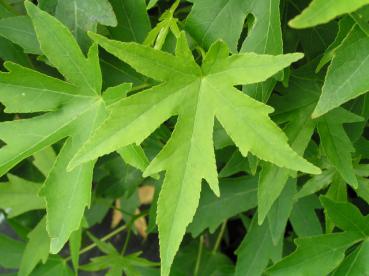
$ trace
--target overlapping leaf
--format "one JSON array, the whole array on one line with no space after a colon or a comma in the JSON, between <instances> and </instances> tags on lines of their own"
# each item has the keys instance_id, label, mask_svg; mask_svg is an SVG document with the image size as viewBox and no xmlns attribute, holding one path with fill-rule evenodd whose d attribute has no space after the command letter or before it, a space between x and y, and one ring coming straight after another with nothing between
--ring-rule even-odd
<instances>
[{"instance_id":1,"label":"overlapping leaf","mask_svg":"<svg viewBox=\"0 0 369 276\"><path fill-rule=\"evenodd\" d=\"M229 56L229 51L223 42L213 44L201 67L195 63L183 36L178 40L176 56L134 43L124 43L110 40L98 35L90 36L107 50L129 64L139 72L164 83L122 100L111 106L109 117L77 154L71 163L70 168L132 143L139 144L161 124L172 116L178 115L176 127L168 143L145 171L145 176L165 170L166 175L159 199L157 220L159 227L163 276L167 275L175 253L179 246L186 227L191 221L197 207L201 188L201 180L205 179L215 193L219 193L212 138L214 116L218 119L244 156L250 151L262 159L272 162L280 166L312 173L320 173L318 169L300 157L288 146L286 137L266 115L273 109L241 93L233 85L259 82L269 77L299 58L301 54L293 54L277 56L257 55L252 53Z\"/></svg>"},{"instance_id":2,"label":"overlapping leaf","mask_svg":"<svg viewBox=\"0 0 369 276\"><path fill-rule=\"evenodd\" d=\"M45 182L42 192L47 204L47 227L51 240L51 251L55 253L59 251L74 230L78 229L85 207L89 204L91 186L93 162L87 163L69 172L66 171L66 166L71 157L87 138L92 130L106 114L105 105L100 95L101 89L101 75L99 67L96 45L91 47L86 59L70 32L56 19L26 1L26 6L43 52L53 66L65 77L65 81L54 78L12 63L6 63L5 66L9 71L0 74L0 99L9 113L42 113L31 118L0 123L0 139L7 144L0 149L0 173L4 174L18 163L34 153L68 136Z\"/></svg>"}]
</instances>

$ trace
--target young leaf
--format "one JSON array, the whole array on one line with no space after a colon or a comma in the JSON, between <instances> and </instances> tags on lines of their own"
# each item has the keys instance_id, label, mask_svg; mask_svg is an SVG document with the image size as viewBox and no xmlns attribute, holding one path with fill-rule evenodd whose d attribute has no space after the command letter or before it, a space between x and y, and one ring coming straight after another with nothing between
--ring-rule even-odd
<instances>
[{"instance_id":1,"label":"young leaf","mask_svg":"<svg viewBox=\"0 0 369 276\"><path fill-rule=\"evenodd\" d=\"M212 137L214 117L218 119L245 157L249 151L260 158L274 163L280 166L312 173L320 173L320 170L296 154L287 144L285 135L267 116L273 109L254 100L233 87L235 85L259 82L264 80L300 58L301 54L293 54L276 56L258 55L253 53L229 55L229 51L223 42L214 43L200 68L194 61L182 35L178 43L177 54L173 55L134 43L126 43L110 40L95 34L91 34L92 38L107 50L129 64L141 73L164 83L129 97L111 106L109 117L82 148L70 164L70 168L133 143L139 144L161 124L172 116L178 115L177 123L174 132L166 145L145 171L146 176L166 169L166 176L159 198L157 219L159 227L163 275L167 275L174 256L182 239L186 227L191 221L197 207L201 188L201 179L205 179L215 193L219 194ZM172 78L175 71L176 78Z\"/></svg>"},{"instance_id":2,"label":"young leaf","mask_svg":"<svg viewBox=\"0 0 369 276\"><path fill-rule=\"evenodd\" d=\"M6 145L0 149L0 174L2 175L21 161L36 152L68 136L44 184L42 191L47 203L47 227L51 240L51 252L55 253L59 251L74 230L78 229L85 207L89 205L91 188L92 172L94 162L87 163L69 172L66 171L66 166L69 162L71 157L90 134L91 130L96 127L106 114L105 105L100 95L101 87L101 76L98 62L96 45L91 48L87 58L83 54L74 38L67 28L49 14L40 10L28 1L25 6L31 19L43 52L51 64L56 67L67 81L60 80L20 66L12 63L4 64L10 72L0 74L0 100L5 106L7 112L24 113L44 112L43 114L27 119L4 122L0 123L0 139L4 141Z\"/></svg>"},{"instance_id":3,"label":"young leaf","mask_svg":"<svg viewBox=\"0 0 369 276\"><path fill-rule=\"evenodd\" d=\"M340 15L353 12L363 6L369 4L369 0L354 0L350 1L344 0L313 0L310 4L301 14L297 16L289 22L289 26L296 28L305 28L314 26L320 24L326 23L331 20Z\"/></svg>"}]
</instances>

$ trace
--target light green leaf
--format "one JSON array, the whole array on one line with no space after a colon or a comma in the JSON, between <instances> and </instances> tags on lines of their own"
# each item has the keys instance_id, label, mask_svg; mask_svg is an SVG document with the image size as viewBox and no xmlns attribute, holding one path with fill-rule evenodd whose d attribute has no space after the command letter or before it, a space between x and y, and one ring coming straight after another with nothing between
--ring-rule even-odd
<instances>
[{"instance_id":1,"label":"light green leaf","mask_svg":"<svg viewBox=\"0 0 369 276\"><path fill-rule=\"evenodd\" d=\"M55 66L67 81L54 78L12 63L4 64L9 72L0 73L0 100L6 107L6 112L19 113L28 113L41 112L41 115L21 120L8 121L0 123L0 139L6 144L0 150L0 174L2 175L22 160L42 149L59 141L63 138L67 138L56 159L41 191L47 202L47 229L51 239L51 252L56 253L62 248L72 232L78 229L86 206L89 206L91 189L93 160L67 173L66 166L71 158L106 114L105 104L101 96L101 76L97 54L97 46L92 46L86 59L69 30L53 17L39 9L29 2L26 2L26 8L31 19L43 52L51 64Z\"/></svg>"},{"instance_id":2,"label":"light green leaf","mask_svg":"<svg viewBox=\"0 0 369 276\"><path fill-rule=\"evenodd\" d=\"M328 22L336 17L346 13L350 13L369 3L369 0L354 0L350 1L344 0L313 0L310 4L301 14L297 16L289 22L289 26L296 28L305 28L310 27Z\"/></svg>"},{"instance_id":3,"label":"light green leaf","mask_svg":"<svg viewBox=\"0 0 369 276\"><path fill-rule=\"evenodd\" d=\"M298 275L327 275L343 260L345 251L351 246L361 240L361 235L355 232L343 232L341 233L336 233L310 237L297 239L295 242L297 247L296 251L286 257L267 270L267 275L295 276Z\"/></svg>"},{"instance_id":4,"label":"light green leaf","mask_svg":"<svg viewBox=\"0 0 369 276\"><path fill-rule=\"evenodd\" d=\"M46 218L44 217L29 234L28 237L29 239L24 251L18 274L19 276L29 275L40 261L45 263L49 255L50 240L47 233L46 228Z\"/></svg>"},{"instance_id":5,"label":"light green leaf","mask_svg":"<svg viewBox=\"0 0 369 276\"><path fill-rule=\"evenodd\" d=\"M215 115L245 157L250 152L260 158L274 163L280 166L318 174L320 170L296 154L287 144L285 135L267 116L273 109L256 101L236 89L233 85L259 82L264 80L300 58L301 54L293 54L276 56L258 55L252 53L229 56L229 51L223 43L215 43L209 51L201 67L188 56L189 50L177 52L176 56L134 43L126 43L110 40L91 33L91 37L107 50L132 66L139 72L164 83L126 98L111 106L109 117L79 152L70 164L70 168L133 143L139 144L166 120L173 116L178 115L176 127L167 144L146 169L144 175L150 175L165 170L166 175L158 202L158 218L159 232L163 275L167 275L174 256L179 246L187 226L192 220L199 201L201 186L201 179L205 179L215 193L219 195L212 136ZM177 77L173 78L174 71Z\"/></svg>"},{"instance_id":6,"label":"light green leaf","mask_svg":"<svg viewBox=\"0 0 369 276\"><path fill-rule=\"evenodd\" d=\"M0 208L5 210L10 218L32 210L43 209L45 208L45 203L43 199L38 196L41 186L41 184L28 181L13 175L8 174L9 182L0 184Z\"/></svg>"}]
</instances>

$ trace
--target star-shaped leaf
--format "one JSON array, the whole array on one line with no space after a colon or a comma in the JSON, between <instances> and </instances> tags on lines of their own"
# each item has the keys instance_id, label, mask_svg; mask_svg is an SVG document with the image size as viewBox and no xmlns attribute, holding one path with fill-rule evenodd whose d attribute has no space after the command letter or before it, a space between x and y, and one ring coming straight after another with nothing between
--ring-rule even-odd
<instances>
[{"instance_id":1,"label":"star-shaped leaf","mask_svg":"<svg viewBox=\"0 0 369 276\"><path fill-rule=\"evenodd\" d=\"M91 185L94 161L89 162L67 172L66 167L72 157L88 137L93 129L100 123L107 113L101 93L101 76L98 57L97 44L91 47L86 58L69 30L53 17L27 1L26 7L34 27L42 51L50 63L64 76L65 80L54 78L13 63L5 63L5 67L9 72L0 72L0 100L6 107L5 111L9 113L39 113L30 118L10 121L0 123L0 138L5 144L0 150L0 175L4 174L18 163L38 151L67 137L45 182L41 194L46 198L47 220L47 229L51 239L50 251L56 253L61 249L73 231L78 229L85 209L90 201ZM122 92L130 87L124 84L121 88Z\"/></svg>"},{"instance_id":2,"label":"star-shaped leaf","mask_svg":"<svg viewBox=\"0 0 369 276\"><path fill-rule=\"evenodd\" d=\"M110 40L100 35L90 34L91 38L97 42L108 51L124 61L141 73L163 83L113 104L109 109L110 113L108 118L96 131L88 142L84 145L71 162L70 168L133 143L139 144L168 118L178 115L176 126L169 141L147 168L144 175L149 175L165 170L166 174L158 202L158 222L163 276L168 274L173 258L179 246L187 226L191 222L197 208L201 189L201 180L205 179L215 193L219 194L218 183L212 136L215 116L245 156L250 152L262 159L272 162L280 166L312 173L319 173L320 170L296 154L288 145L286 135L268 118L268 113L273 112L272 108L254 100L232 86L263 81L293 62L301 58L302 54L293 54L273 56L248 53L229 56L229 50L223 42L218 42L212 45L201 66L195 62L183 34L177 42L176 55L171 54L134 43L127 43Z\"/></svg>"}]
</instances>

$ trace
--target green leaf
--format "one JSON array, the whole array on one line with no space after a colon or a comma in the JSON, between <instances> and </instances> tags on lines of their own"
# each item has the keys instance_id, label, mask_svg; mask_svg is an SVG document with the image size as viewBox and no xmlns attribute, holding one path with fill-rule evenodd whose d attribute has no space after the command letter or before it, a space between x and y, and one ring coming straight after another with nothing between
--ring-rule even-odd
<instances>
[{"instance_id":1,"label":"green leaf","mask_svg":"<svg viewBox=\"0 0 369 276\"><path fill-rule=\"evenodd\" d=\"M300 157L288 146L285 135L267 116L273 109L250 98L232 86L263 81L302 56L295 54L277 56L259 55L252 53L228 56L228 50L223 43L215 43L209 51L201 67L190 57L190 49L178 47L176 56L134 43L126 43L110 40L91 33L91 37L107 50L132 66L139 72L164 83L129 97L111 106L109 117L77 154L71 163L70 168L133 143L139 144L167 119L178 114L177 124L171 138L163 149L150 164L143 175L150 175L166 169L166 175L159 198L157 220L159 227L163 275L167 275L174 256L179 246L186 227L191 221L197 208L201 187L201 179L205 179L215 193L219 195L212 136L215 115L245 157L249 151L261 158L281 166L313 173L320 173L320 170ZM172 78L175 71L177 78Z\"/></svg>"},{"instance_id":2,"label":"green leaf","mask_svg":"<svg viewBox=\"0 0 369 276\"><path fill-rule=\"evenodd\" d=\"M43 209L45 208L45 203L43 199L38 196L41 186L41 184L28 181L13 175L8 174L9 182L0 184L0 208L5 210L9 217L11 218L32 210Z\"/></svg>"},{"instance_id":3,"label":"green leaf","mask_svg":"<svg viewBox=\"0 0 369 276\"><path fill-rule=\"evenodd\" d=\"M248 28L249 32L243 43L240 52L254 52L260 54L271 54L275 55L283 53L283 47L281 26L280 17L280 0L254 0L245 2L245 13L253 16L253 20L249 24ZM271 78L263 82L255 84L247 85L243 88L246 93L254 98L263 102L267 102L276 83L275 78ZM280 80L284 73L278 73L277 76Z\"/></svg>"},{"instance_id":4,"label":"green leaf","mask_svg":"<svg viewBox=\"0 0 369 276\"><path fill-rule=\"evenodd\" d=\"M231 217L256 207L256 191L257 179L254 177L240 177L238 178L222 179L219 184L220 192L221 197L216 197L209 188L204 188L201 193L201 196L198 208L191 224L189 225L187 230L195 237L208 228L211 233L215 231L221 223ZM213 211L217 209L217 213Z\"/></svg>"},{"instance_id":5,"label":"green leaf","mask_svg":"<svg viewBox=\"0 0 369 276\"><path fill-rule=\"evenodd\" d=\"M298 28L305 28L314 26L320 24L326 23L338 16L346 13L350 13L369 3L369 0L354 0L350 1L344 0L313 0L307 8L299 15L290 21L289 24L291 27Z\"/></svg>"},{"instance_id":6,"label":"green leaf","mask_svg":"<svg viewBox=\"0 0 369 276\"><path fill-rule=\"evenodd\" d=\"M361 240L361 235L355 232L343 232L303 238L297 239L295 242L297 246L296 251L280 261L267 270L267 275L281 275L285 276L294 275L327 275L343 260L345 251L351 246Z\"/></svg>"},{"instance_id":7,"label":"green leaf","mask_svg":"<svg viewBox=\"0 0 369 276\"><path fill-rule=\"evenodd\" d=\"M24 243L20 241L12 239L7 236L3 234L0 234L0 266L6 268L18 268L21 261L23 252L25 247Z\"/></svg>"},{"instance_id":8,"label":"green leaf","mask_svg":"<svg viewBox=\"0 0 369 276\"><path fill-rule=\"evenodd\" d=\"M292 211L289 219L291 223L294 230L298 237L302 237L318 235L322 235L322 227L317 215L315 209L321 208L318 198L314 195L309 196L299 199L294 203Z\"/></svg>"},{"instance_id":9,"label":"green leaf","mask_svg":"<svg viewBox=\"0 0 369 276\"><path fill-rule=\"evenodd\" d=\"M96 31L97 23L108 26L117 26L117 21L114 12L108 0L101 0L97 1L93 0L58 0L55 13L55 16L69 28L83 49L87 49L90 44L90 41L86 33L88 31Z\"/></svg>"},{"instance_id":10,"label":"green leaf","mask_svg":"<svg viewBox=\"0 0 369 276\"><path fill-rule=\"evenodd\" d=\"M246 16L246 10L245 6L249 3L241 0L221 0L216 2L209 0L190 0L194 3L190 13L187 18L185 28L200 45L206 49L210 47L212 43L219 39L223 39L230 47L233 53L237 51L237 43L243 27Z\"/></svg>"},{"instance_id":11,"label":"green leaf","mask_svg":"<svg viewBox=\"0 0 369 276\"><path fill-rule=\"evenodd\" d=\"M363 237L369 236L369 230L368 219L363 216L360 212L358 208L351 204L347 202L340 202L332 200L326 197L322 196L320 199L329 217L333 222L336 226L345 231L351 231L361 233Z\"/></svg>"},{"instance_id":12,"label":"green leaf","mask_svg":"<svg viewBox=\"0 0 369 276\"><path fill-rule=\"evenodd\" d=\"M35 32L30 19L28 16L14 16L10 17L4 18L0 20L0 35L8 39L14 43L22 47L26 53L37 54L41 54L40 46L37 40Z\"/></svg>"},{"instance_id":13,"label":"green leaf","mask_svg":"<svg viewBox=\"0 0 369 276\"><path fill-rule=\"evenodd\" d=\"M111 4L115 12L117 19L117 26L113 28L109 28L112 38L123 41L128 41L143 42L151 28L151 24L146 10L146 4L144 0L110 0Z\"/></svg>"},{"instance_id":14,"label":"green leaf","mask_svg":"<svg viewBox=\"0 0 369 276\"><path fill-rule=\"evenodd\" d=\"M369 67L368 53L365 49L369 46L369 38L357 25L343 41L340 47L336 51L328 70L320 99L313 113L313 117L318 117L339 106L346 102L359 96L367 92L369 88L369 82L365 75Z\"/></svg>"},{"instance_id":15,"label":"green leaf","mask_svg":"<svg viewBox=\"0 0 369 276\"><path fill-rule=\"evenodd\" d=\"M348 256L345 259L340 265L332 274L332 276L341 276L346 275L344 276L355 275L367 275L369 272L369 268L367 260L368 260L369 256L369 241L367 240L366 240L360 245Z\"/></svg>"},{"instance_id":16,"label":"green leaf","mask_svg":"<svg viewBox=\"0 0 369 276\"><path fill-rule=\"evenodd\" d=\"M105 105L100 95L101 87L101 75L97 55L97 46L92 46L86 59L74 38L67 28L50 15L33 6L30 2L26 2L26 8L31 19L43 52L50 62L65 77L66 82L11 63L4 64L10 72L0 74L0 101L6 106L6 112L21 113L31 113L40 112L44 114L27 119L4 122L0 123L0 139L4 141L6 145L0 149L0 175L4 174L22 160L42 149L63 139L67 138L54 163L41 192L47 203L47 229L51 239L51 252L56 253L62 248L72 232L78 229L86 206L88 206L90 201L93 161L67 172L66 167L71 158L106 114Z\"/></svg>"},{"instance_id":17,"label":"green leaf","mask_svg":"<svg viewBox=\"0 0 369 276\"><path fill-rule=\"evenodd\" d=\"M345 181L355 188L358 186L352 162L352 157L351 155L355 150L343 127L343 123L349 123L361 121L362 118L342 108L333 110L318 120L317 127L322 147L329 160Z\"/></svg>"},{"instance_id":18,"label":"green leaf","mask_svg":"<svg viewBox=\"0 0 369 276\"><path fill-rule=\"evenodd\" d=\"M271 102L278 107L279 112L276 116L280 116L286 124L285 131L293 149L300 154L303 154L313 134L316 123L309 117L317 100L317 90L320 87L316 78L310 79L301 78L302 75L307 76L311 76L312 72L306 69L301 69L300 71L296 71L294 76L291 77L290 84L283 97L272 98ZM282 191L290 176L293 176L290 170L284 168L280 168L272 164L262 164L262 170L259 175L258 194L258 220L260 225L263 222L271 207ZM291 101L295 104L290 105Z\"/></svg>"},{"instance_id":19,"label":"green leaf","mask_svg":"<svg viewBox=\"0 0 369 276\"><path fill-rule=\"evenodd\" d=\"M267 218L272 239L273 243L275 246L280 243L284 233L286 225L292 209L294 203L293 198L296 192L296 180L289 180L286 184L278 199L274 203L269 212Z\"/></svg>"},{"instance_id":20,"label":"green leaf","mask_svg":"<svg viewBox=\"0 0 369 276\"><path fill-rule=\"evenodd\" d=\"M46 230L46 219L45 216L29 234L28 237L29 239L24 251L20 265L18 275L22 276L25 275L29 275L41 260L44 264L49 256L50 240L48 234Z\"/></svg>"},{"instance_id":21,"label":"green leaf","mask_svg":"<svg viewBox=\"0 0 369 276\"><path fill-rule=\"evenodd\" d=\"M80 228L72 233L69 240L69 247L72 260L73 268L76 273L78 272L79 266L79 262L80 252L82 241L82 230L83 232L82 225Z\"/></svg>"},{"instance_id":22,"label":"green leaf","mask_svg":"<svg viewBox=\"0 0 369 276\"><path fill-rule=\"evenodd\" d=\"M280 251L282 250L281 246L274 246L273 244L268 220L265 220L262 225L258 225L257 220L257 215L254 215L254 217L249 228L246 236L243 240L236 252L237 256L237 259L235 276L248 276L261 275L268 263L272 256L274 251Z\"/></svg>"}]
</instances>

